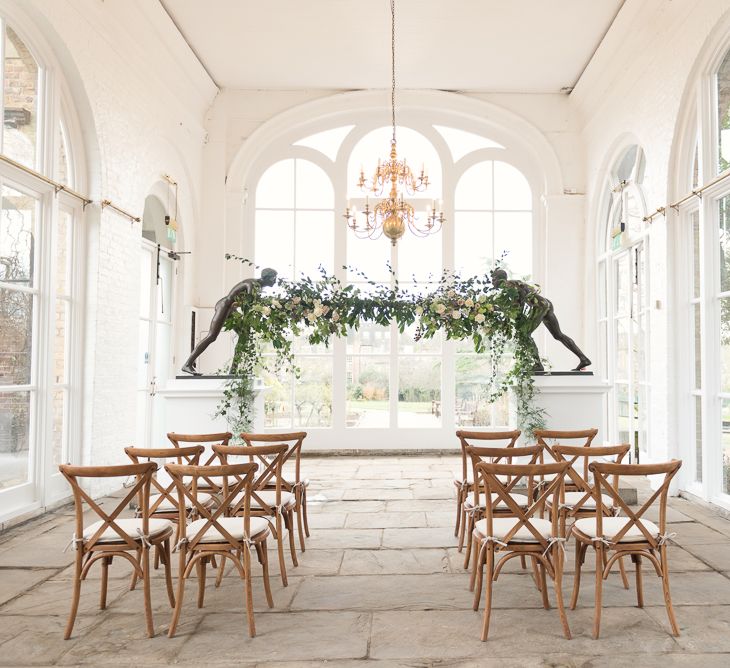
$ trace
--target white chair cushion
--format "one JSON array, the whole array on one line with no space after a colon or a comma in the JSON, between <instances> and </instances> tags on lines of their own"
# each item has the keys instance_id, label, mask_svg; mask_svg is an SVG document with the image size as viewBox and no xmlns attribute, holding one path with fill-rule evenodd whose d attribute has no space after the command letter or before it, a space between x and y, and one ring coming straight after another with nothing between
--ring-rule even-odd
<instances>
[{"instance_id":1,"label":"white chair cushion","mask_svg":"<svg viewBox=\"0 0 730 668\"><path fill-rule=\"evenodd\" d=\"M244 519L241 517L219 517L217 521L235 540L242 540L244 537ZM259 517L251 517L250 522L251 538L255 537L270 527L269 523L265 518ZM227 542L227 539L219 532L215 526L209 526L200 542ZM197 534L205 525L207 521L204 517L187 525L186 532L186 536L190 539L194 538Z\"/></svg>"},{"instance_id":2,"label":"white chair cushion","mask_svg":"<svg viewBox=\"0 0 730 668\"><path fill-rule=\"evenodd\" d=\"M604 537L611 540L629 521L623 517L604 517L602 523ZM576 520L574 525L575 529L592 538L596 537L596 518L589 517ZM632 525L619 542L637 542L646 541L646 537L636 525ZM659 529L657 525L650 521L645 519L639 519L650 534L654 537L659 536Z\"/></svg>"},{"instance_id":3,"label":"white chair cushion","mask_svg":"<svg viewBox=\"0 0 730 668\"><path fill-rule=\"evenodd\" d=\"M529 505L528 499L526 495L518 493L510 493L509 496L521 507L528 507ZM498 503L492 507L501 508L508 508L508 507L504 500L496 493L491 493L492 503L495 499L499 499ZM471 494L464 502L464 506L467 508L474 508L474 498ZM481 502L485 495L481 495L480 498L480 508L485 509L485 504Z\"/></svg>"},{"instance_id":4,"label":"white chair cushion","mask_svg":"<svg viewBox=\"0 0 730 668\"><path fill-rule=\"evenodd\" d=\"M123 532L127 533L133 540L139 540L138 530L142 532L143 521L142 518L117 518L115 522ZM170 520L149 518L149 537L155 537L169 529L173 529L173 524ZM123 542L123 540L117 532L111 527L107 527L102 534L98 542ZM104 522L100 520L86 527L83 536L86 541L92 537Z\"/></svg>"},{"instance_id":5,"label":"white chair cushion","mask_svg":"<svg viewBox=\"0 0 730 668\"><path fill-rule=\"evenodd\" d=\"M570 491L565 493L565 499L564 504L568 506L574 506L585 496L585 492L579 491ZM581 504L580 509L595 509L596 505L595 501L595 497L592 496L587 499ZM602 495L602 501L603 505L610 508L613 504L613 500L611 496L607 495ZM552 501L552 496L547 501L549 505Z\"/></svg>"},{"instance_id":6,"label":"white chair cushion","mask_svg":"<svg viewBox=\"0 0 730 668\"><path fill-rule=\"evenodd\" d=\"M167 512L176 510L178 507L167 498L164 498L160 505L155 508L155 512ZM211 495L206 493L197 493L197 501L204 506L210 503L212 499ZM149 501L150 509L157 501L161 495L151 495ZM193 506L192 501L187 497L185 497L185 507L190 508ZM177 500L177 492L175 492L172 497Z\"/></svg>"},{"instance_id":7,"label":"white chair cushion","mask_svg":"<svg viewBox=\"0 0 730 668\"><path fill-rule=\"evenodd\" d=\"M492 522L493 526L493 537L499 540L503 540L506 535L519 521L515 518L493 518ZM529 520L532 526L545 538L549 538L552 534L552 523L548 520L534 517ZM510 540L510 542L521 543L534 543L539 542L528 528L524 525L519 528L517 532ZM475 530L483 536L486 536L487 527L487 523L486 519L481 519L475 525Z\"/></svg>"},{"instance_id":8,"label":"white chair cushion","mask_svg":"<svg viewBox=\"0 0 730 668\"><path fill-rule=\"evenodd\" d=\"M266 505L273 507L276 503L276 490L263 490L255 492ZM295 505L296 501L295 494L281 490L281 505L284 507L289 507ZM261 507L256 498L252 496L251 501L251 509L261 508ZM242 498L243 494L242 492L234 497L233 504L237 503Z\"/></svg>"}]
</instances>

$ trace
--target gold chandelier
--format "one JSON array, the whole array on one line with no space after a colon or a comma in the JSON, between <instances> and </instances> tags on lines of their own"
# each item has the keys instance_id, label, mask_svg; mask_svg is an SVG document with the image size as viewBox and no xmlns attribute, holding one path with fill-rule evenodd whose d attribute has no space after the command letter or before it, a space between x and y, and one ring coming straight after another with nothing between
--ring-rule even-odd
<instances>
[{"instance_id":1,"label":"gold chandelier","mask_svg":"<svg viewBox=\"0 0 730 668\"><path fill-rule=\"evenodd\" d=\"M350 229L360 238L376 239L384 234L394 246L408 227L416 236L423 237L439 231L445 219L439 202L438 212L435 199L432 207L428 207L425 221L421 222L417 219L414 208L404 199L403 190L409 195L425 191L430 183L424 167L416 177L405 159L399 160L397 155L395 107L395 0L391 0L391 51L392 73L391 98L392 138L389 158L384 161L379 160L373 176L370 180L366 179L362 169L356 186L366 193L366 202L364 211L358 213L356 206L350 207L349 200L344 216ZM381 197L388 187L390 183L389 197L377 201L371 209L368 196Z\"/></svg>"}]
</instances>

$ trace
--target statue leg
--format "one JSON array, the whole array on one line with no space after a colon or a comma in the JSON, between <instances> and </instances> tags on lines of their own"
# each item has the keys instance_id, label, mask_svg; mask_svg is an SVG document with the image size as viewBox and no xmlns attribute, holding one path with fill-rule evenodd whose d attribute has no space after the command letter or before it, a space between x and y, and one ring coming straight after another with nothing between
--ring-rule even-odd
<instances>
[{"instance_id":1,"label":"statue leg","mask_svg":"<svg viewBox=\"0 0 730 668\"><path fill-rule=\"evenodd\" d=\"M229 313L231 306L226 299L219 301L216 305L214 314L210 324L209 332L195 347L191 354L184 364L181 370L186 373L194 375L202 375L195 369L195 363L197 359L217 338Z\"/></svg>"},{"instance_id":2,"label":"statue leg","mask_svg":"<svg viewBox=\"0 0 730 668\"><path fill-rule=\"evenodd\" d=\"M547 329L554 338L559 341L579 358L579 365L573 370L578 371L582 370L591 364L591 360L587 357L572 339L561 331L557 318L552 308L543 321Z\"/></svg>"}]
</instances>

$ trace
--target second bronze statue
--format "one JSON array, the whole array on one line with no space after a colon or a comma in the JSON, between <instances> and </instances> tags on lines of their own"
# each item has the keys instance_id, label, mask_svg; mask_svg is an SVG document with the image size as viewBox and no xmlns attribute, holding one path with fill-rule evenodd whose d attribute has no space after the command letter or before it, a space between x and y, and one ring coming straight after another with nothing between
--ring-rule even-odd
<instances>
[{"instance_id":1,"label":"second bronze statue","mask_svg":"<svg viewBox=\"0 0 730 668\"><path fill-rule=\"evenodd\" d=\"M238 283L230 290L228 294L217 302L207 335L197 344L181 370L185 373L196 375L201 375L196 368L196 359L218 338L226 320L235 306L238 296L242 294L252 294L254 290L258 290L264 287L269 287L275 284L277 276L276 269L266 268L261 271L261 277L257 279L246 279Z\"/></svg>"}]
</instances>

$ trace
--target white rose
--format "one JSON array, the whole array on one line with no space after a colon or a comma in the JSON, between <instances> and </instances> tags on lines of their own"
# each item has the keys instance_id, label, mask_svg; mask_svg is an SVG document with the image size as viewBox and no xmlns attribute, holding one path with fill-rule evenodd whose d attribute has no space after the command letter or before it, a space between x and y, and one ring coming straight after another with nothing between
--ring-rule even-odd
<instances>
[{"instance_id":1,"label":"white rose","mask_svg":"<svg viewBox=\"0 0 730 668\"><path fill-rule=\"evenodd\" d=\"M272 300L271 305L272 307L277 309L281 307L281 305L279 301L277 300Z\"/></svg>"},{"instance_id":2,"label":"white rose","mask_svg":"<svg viewBox=\"0 0 730 668\"><path fill-rule=\"evenodd\" d=\"M441 304L440 303L435 305L435 312L440 315L444 314L446 310L446 306L443 304Z\"/></svg>"},{"instance_id":3,"label":"white rose","mask_svg":"<svg viewBox=\"0 0 730 668\"><path fill-rule=\"evenodd\" d=\"M340 317L339 313L335 310L332 313L331 317L332 321L336 322L339 321Z\"/></svg>"},{"instance_id":4,"label":"white rose","mask_svg":"<svg viewBox=\"0 0 730 668\"><path fill-rule=\"evenodd\" d=\"M474 306L474 302L471 298L467 298L465 301L465 306L469 307L467 308L471 308Z\"/></svg>"},{"instance_id":5,"label":"white rose","mask_svg":"<svg viewBox=\"0 0 730 668\"><path fill-rule=\"evenodd\" d=\"M484 314L480 313L478 313L474 318L476 322L481 324L482 323L485 321L485 317Z\"/></svg>"},{"instance_id":6,"label":"white rose","mask_svg":"<svg viewBox=\"0 0 730 668\"><path fill-rule=\"evenodd\" d=\"M267 306L263 306L261 310L261 311L265 316L269 316L271 312L271 309Z\"/></svg>"},{"instance_id":7,"label":"white rose","mask_svg":"<svg viewBox=\"0 0 730 668\"><path fill-rule=\"evenodd\" d=\"M315 307L313 311L313 316L315 317L319 317L323 315L324 311L323 307L319 305L315 305Z\"/></svg>"},{"instance_id":8,"label":"white rose","mask_svg":"<svg viewBox=\"0 0 730 668\"><path fill-rule=\"evenodd\" d=\"M293 296L292 302L295 304L297 304L301 302L301 298L299 296L295 296L294 298Z\"/></svg>"},{"instance_id":9,"label":"white rose","mask_svg":"<svg viewBox=\"0 0 730 668\"><path fill-rule=\"evenodd\" d=\"M317 317L314 312L310 313L306 316L306 317L309 322L312 323L316 322L317 318Z\"/></svg>"},{"instance_id":10,"label":"white rose","mask_svg":"<svg viewBox=\"0 0 730 668\"><path fill-rule=\"evenodd\" d=\"M460 319L462 314L460 310L453 310L451 314L451 317L454 319Z\"/></svg>"},{"instance_id":11,"label":"white rose","mask_svg":"<svg viewBox=\"0 0 730 668\"><path fill-rule=\"evenodd\" d=\"M415 314L420 316L421 315L423 314L423 308L420 306L416 306L415 310Z\"/></svg>"},{"instance_id":12,"label":"white rose","mask_svg":"<svg viewBox=\"0 0 730 668\"><path fill-rule=\"evenodd\" d=\"M449 290L448 293L447 293L450 298L454 298L456 296L456 292L453 290Z\"/></svg>"},{"instance_id":13,"label":"white rose","mask_svg":"<svg viewBox=\"0 0 730 668\"><path fill-rule=\"evenodd\" d=\"M325 305L324 304L321 308L324 315L325 315L329 312L330 308L329 306Z\"/></svg>"}]
</instances>

